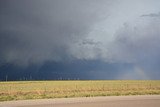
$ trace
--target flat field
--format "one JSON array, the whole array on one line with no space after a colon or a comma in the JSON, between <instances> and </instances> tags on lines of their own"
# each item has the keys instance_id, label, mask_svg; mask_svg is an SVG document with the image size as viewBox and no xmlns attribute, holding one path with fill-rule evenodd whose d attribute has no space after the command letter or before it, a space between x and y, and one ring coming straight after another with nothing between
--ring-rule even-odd
<instances>
[{"instance_id":1,"label":"flat field","mask_svg":"<svg viewBox=\"0 0 160 107\"><path fill-rule=\"evenodd\" d=\"M0 101L16 100L33 99L55 98L59 98L76 97L83 97L102 96L111 96L130 95L160 95L160 80L105 80L100 81L100 80L93 81L89 80L91 81L25 81L5 82L0 82Z\"/></svg>"}]
</instances>

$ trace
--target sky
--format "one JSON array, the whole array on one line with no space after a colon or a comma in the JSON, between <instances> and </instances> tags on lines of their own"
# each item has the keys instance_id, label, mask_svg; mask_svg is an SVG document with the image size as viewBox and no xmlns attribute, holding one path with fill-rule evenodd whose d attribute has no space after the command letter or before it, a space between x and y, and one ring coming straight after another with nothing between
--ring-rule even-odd
<instances>
[{"instance_id":1,"label":"sky","mask_svg":"<svg viewBox=\"0 0 160 107\"><path fill-rule=\"evenodd\" d=\"M159 46L160 38L160 0L1 0L0 3L0 80L23 80L27 79L34 80L46 80L69 79L82 79L86 80L95 79L134 79L151 80L160 79L160 44Z\"/></svg>"}]
</instances>

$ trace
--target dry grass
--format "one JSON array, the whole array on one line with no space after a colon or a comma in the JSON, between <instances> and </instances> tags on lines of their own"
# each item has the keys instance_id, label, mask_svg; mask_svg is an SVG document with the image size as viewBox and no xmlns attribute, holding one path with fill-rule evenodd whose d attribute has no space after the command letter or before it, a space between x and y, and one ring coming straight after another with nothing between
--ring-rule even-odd
<instances>
[{"instance_id":1,"label":"dry grass","mask_svg":"<svg viewBox=\"0 0 160 107\"><path fill-rule=\"evenodd\" d=\"M155 81L154 79L153 81L147 80L121 80L107 80L105 81L27 81L7 82L0 82L0 101L14 100L31 99L51 98L55 98L80 97L102 96L110 96L129 95L133 95L160 94L160 80Z\"/></svg>"}]
</instances>

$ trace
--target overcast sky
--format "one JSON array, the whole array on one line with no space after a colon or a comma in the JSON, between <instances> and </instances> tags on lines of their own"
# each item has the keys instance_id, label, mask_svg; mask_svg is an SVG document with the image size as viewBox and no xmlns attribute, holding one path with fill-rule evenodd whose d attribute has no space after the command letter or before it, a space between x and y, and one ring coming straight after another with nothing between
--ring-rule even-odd
<instances>
[{"instance_id":1,"label":"overcast sky","mask_svg":"<svg viewBox=\"0 0 160 107\"><path fill-rule=\"evenodd\" d=\"M7 74L12 80L27 76L28 78L32 76L36 79L46 79L69 78L92 79L160 79L160 11L160 0L1 0L0 3L0 80L3 80ZM19 76L16 75L18 72Z\"/></svg>"}]
</instances>

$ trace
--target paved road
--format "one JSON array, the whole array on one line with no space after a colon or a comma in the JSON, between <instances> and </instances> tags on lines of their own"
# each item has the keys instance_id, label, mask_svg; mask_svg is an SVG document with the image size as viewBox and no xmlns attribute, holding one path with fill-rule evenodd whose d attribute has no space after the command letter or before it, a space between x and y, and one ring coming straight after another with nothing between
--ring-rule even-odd
<instances>
[{"instance_id":1,"label":"paved road","mask_svg":"<svg viewBox=\"0 0 160 107\"><path fill-rule=\"evenodd\" d=\"M51 99L33 100L15 101L3 102L0 103L0 107L160 107L160 95L145 95L141 96L117 96L103 97L99 97L81 98L69 98L55 99Z\"/></svg>"}]
</instances>

